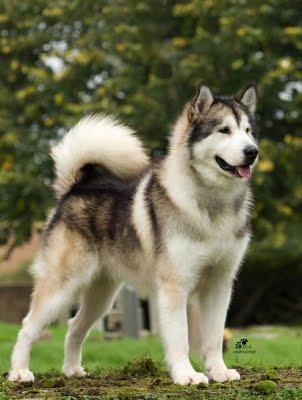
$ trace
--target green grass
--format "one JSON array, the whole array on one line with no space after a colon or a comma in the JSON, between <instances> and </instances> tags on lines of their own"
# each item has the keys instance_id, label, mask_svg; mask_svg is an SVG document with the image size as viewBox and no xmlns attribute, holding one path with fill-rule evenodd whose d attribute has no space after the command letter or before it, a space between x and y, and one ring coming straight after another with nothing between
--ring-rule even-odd
<instances>
[{"instance_id":1,"label":"green grass","mask_svg":"<svg viewBox=\"0 0 302 400\"><path fill-rule=\"evenodd\" d=\"M16 325L0 323L0 371L3 375L0 379L0 400L22 399L26 398L71 400L75 399L90 400L94 399L127 400L134 399L149 400L154 399L163 400L174 399L247 400L251 399L264 400L302 400L302 327L264 327L259 328L253 327L242 330L234 330L230 350L226 352L225 359L229 366L237 366L242 376L242 381L223 384L212 383L208 386L183 387L173 384L167 374L163 361L163 353L160 341L157 337L149 337L138 340L125 339L108 341L103 339L99 332L93 331L84 346L84 363L89 372L88 377L67 379L60 372L63 356L63 343L66 327L54 327L50 329L52 337L48 340L41 340L34 346L31 362L31 368L36 374L36 382L27 384L11 384L6 379L6 373L9 368L9 358L19 327ZM243 337L248 338L252 353L234 353L235 343ZM201 368L197 357L193 355L192 360L196 368ZM130 362L136 357L143 357L140 361Z\"/></svg>"},{"instance_id":2,"label":"green grass","mask_svg":"<svg viewBox=\"0 0 302 400\"><path fill-rule=\"evenodd\" d=\"M283 327L252 327L242 330L234 331L234 339L237 340L242 337L247 337L252 347L256 352L252 355L240 354L236 356L234 352L234 340L230 351L227 352L225 359L230 365L234 364L238 364L242 366L262 367L289 367L302 368L302 327Z\"/></svg>"},{"instance_id":3,"label":"green grass","mask_svg":"<svg viewBox=\"0 0 302 400\"><path fill-rule=\"evenodd\" d=\"M239 365L243 367L280 367L285 368L289 367L302 368L302 327L270 327L262 328L252 327L247 329L234 330L230 348L225 355L225 359L228 365ZM157 362L163 362L164 356L160 340L156 337L149 337L138 340L126 339L104 340L98 331L93 331L85 343L84 348L84 365L89 369L100 368L104 369L121 367L134 357L143 356L149 356ZM63 346L66 327L52 327L50 331L52 336L51 340L40 340L34 345L31 360L31 369L36 372L45 372L51 369L60 371L63 358ZM19 325L0 323L0 373L6 372L9 368L9 362L11 351L19 329ZM235 343L242 337L247 337L254 353L235 353ZM201 366L197 357L191 356L195 367Z\"/></svg>"}]
</instances>

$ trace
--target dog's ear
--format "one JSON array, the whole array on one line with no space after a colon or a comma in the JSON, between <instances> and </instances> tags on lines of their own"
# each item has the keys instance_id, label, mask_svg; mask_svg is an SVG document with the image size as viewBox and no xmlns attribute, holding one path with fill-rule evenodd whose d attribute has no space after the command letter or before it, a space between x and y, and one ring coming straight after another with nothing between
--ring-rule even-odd
<instances>
[{"instance_id":1,"label":"dog's ear","mask_svg":"<svg viewBox=\"0 0 302 400\"><path fill-rule=\"evenodd\" d=\"M256 110L257 100L257 89L255 84L251 83L245 88L239 97L240 102L246 107L252 115L254 114Z\"/></svg>"},{"instance_id":2,"label":"dog's ear","mask_svg":"<svg viewBox=\"0 0 302 400\"><path fill-rule=\"evenodd\" d=\"M189 118L190 122L193 122L197 120L208 111L210 107L213 102L213 96L209 88L204 84L200 84L197 89L196 95L195 96L190 105L189 112Z\"/></svg>"}]
</instances>

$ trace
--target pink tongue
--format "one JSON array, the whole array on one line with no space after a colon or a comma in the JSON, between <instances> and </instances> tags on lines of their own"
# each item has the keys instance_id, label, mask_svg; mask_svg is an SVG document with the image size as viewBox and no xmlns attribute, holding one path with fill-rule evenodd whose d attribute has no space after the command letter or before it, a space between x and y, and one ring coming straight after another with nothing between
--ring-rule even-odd
<instances>
[{"instance_id":1,"label":"pink tongue","mask_svg":"<svg viewBox=\"0 0 302 400\"><path fill-rule=\"evenodd\" d=\"M249 178L251 175L251 170L249 166L245 166L247 167L237 167L237 172L240 177Z\"/></svg>"}]
</instances>

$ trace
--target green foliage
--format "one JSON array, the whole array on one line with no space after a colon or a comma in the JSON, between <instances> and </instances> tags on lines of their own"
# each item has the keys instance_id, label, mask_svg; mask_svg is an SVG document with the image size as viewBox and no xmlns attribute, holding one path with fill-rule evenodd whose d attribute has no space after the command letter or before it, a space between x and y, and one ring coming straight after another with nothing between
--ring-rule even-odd
<instances>
[{"instance_id":1,"label":"green foliage","mask_svg":"<svg viewBox=\"0 0 302 400\"><path fill-rule=\"evenodd\" d=\"M299 310L302 299L301 287L302 271L302 249L301 245L302 219L301 209L302 203L302 182L299 165L302 158L302 137L287 134L277 141L266 139L261 140L261 156L254 179L255 206L253 216L253 229L254 233L248 255L234 294L234 298L228 320L233 324L239 325L261 323L274 323L278 322L289 323L301 322L301 314Z\"/></svg>"},{"instance_id":2,"label":"green foliage","mask_svg":"<svg viewBox=\"0 0 302 400\"><path fill-rule=\"evenodd\" d=\"M300 211L302 203L302 180L299 175L299 165L302 155L302 137L296 137L286 134L283 139L276 142L267 139L261 140L261 158L257 167L255 182L256 201L254 214L255 226L255 233L257 241L261 243L261 250L272 249L279 251L290 246L292 254L297 254L302 255L302 250L299 245L302 220L302 215Z\"/></svg>"},{"instance_id":3,"label":"green foliage","mask_svg":"<svg viewBox=\"0 0 302 400\"><path fill-rule=\"evenodd\" d=\"M301 136L301 68L302 30L298 20L301 4L296 0L273 0L263 1L161 0L148 1L120 0L116 1L102 0L59 0L52 2L41 0L3 0L0 5L0 74L1 78L0 97L0 241L5 242L11 235L18 245L29 237L34 223L43 219L46 211L53 201L50 189L52 167L48 153L50 144L84 114L96 112L115 113L125 122L133 126L152 150L163 149L166 136L177 114L192 95L198 80L206 81L214 90L224 93L237 93L248 81L256 81L259 89L258 120L262 142L261 159L255 180L257 201L254 225L255 258L263 265L263 256L268 257L266 264L278 266L289 257L301 266L301 247L299 243L301 224L302 183L299 171L302 153Z\"/></svg>"}]
</instances>

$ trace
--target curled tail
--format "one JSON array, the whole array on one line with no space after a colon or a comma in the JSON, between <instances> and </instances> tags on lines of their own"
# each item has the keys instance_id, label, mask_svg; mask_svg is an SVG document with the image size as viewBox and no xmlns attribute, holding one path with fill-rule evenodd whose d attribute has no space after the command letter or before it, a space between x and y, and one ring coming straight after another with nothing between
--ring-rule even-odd
<instances>
[{"instance_id":1,"label":"curled tail","mask_svg":"<svg viewBox=\"0 0 302 400\"><path fill-rule=\"evenodd\" d=\"M51 149L51 155L55 163L56 179L54 183L54 189L57 197L64 195L77 180L79 171L87 164L97 164L103 166L113 174L122 179L129 180L135 178L149 163L149 159L145 152L142 142L135 136L133 131L127 127L120 124L112 118L108 116L91 116L82 119L72 128L56 146Z\"/></svg>"}]
</instances>

